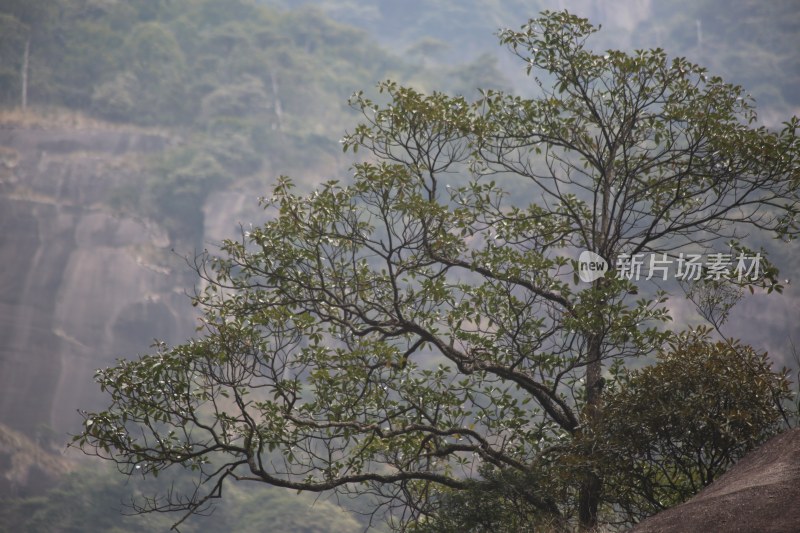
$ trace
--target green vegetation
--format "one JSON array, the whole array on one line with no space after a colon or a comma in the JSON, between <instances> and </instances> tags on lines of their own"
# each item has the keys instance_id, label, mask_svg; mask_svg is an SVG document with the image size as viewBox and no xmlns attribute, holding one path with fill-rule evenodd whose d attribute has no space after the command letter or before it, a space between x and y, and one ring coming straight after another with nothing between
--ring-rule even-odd
<instances>
[{"instance_id":1,"label":"green vegetation","mask_svg":"<svg viewBox=\"0 0 800 533\"><path fill-rule=\"evenodd\" d=\"M588 442L609 460L603 467L607 500L622 509L629 520L637 520L684 501L712 482L749 451L779 431L785 421L779 408L780 400L791 397L786 373L774 374L768 357L746 346L709 341L702 333L698 335L684 335L677 338L653 366L624 374L605 397L605 415Z\"/></svg>"},{"instance_id":2,"label":"green vegetation","mask_svg":"<svg viewBox=\"0 0 800 533\"><path fill-rule=\"evenodd\" d=\"M301 136L310 121L293 121L298 115L306 120L312 112L323 113L321 123L328 124L342 106L325 105L346 98L355 82L363 83L376 77L386 56L366 53L369 41L363 33L336 24L313 13L279 13L243 0L228 2L198 0L179 2L144 1L100 3L71 0L56 3L51 0L34 0L30 2L6 3L5 25L23 29L4 39L8 65L14 65L7 88L19 89L21 74L21 38L35 30L31 44L29 102L79 109L104 118L150 125L181 125L203 130L210 119L233 115L277 127L281 120L279 106L286 115L286 126ZM261 99L249 95L247 110L224 104L226 87L233 92L227 98L246 98L254 85ZM3 105L16 104L20 94L16 90L5 92ZM233 89L241 85L251 88L238 95ZM208 110L207 101L215 99L221 104ZM280 93L279 86L294 88Z\"/></svg>"},{"instance_id":3,"label":"green vegetation","mask_svg":"<svg viewBox=\"0 0 800 533\"><path fill-rule=\"evenodd\" d=\"M800 95L797 90L800 79L800 63L796 51L800 43L796 33L790 30L800 25L800 11L793 0L779 0L767 3L750 0L708 0L700 1L679 0L654 4L652 16L639 27L637 38L648 45L672 43L671 50L675 53L695 58L716 72L724 73L727 81L743 85L754 95L759 107L771 109L772 120L800 106Z\"/></svg>"},{"instance_id":4,"label":"green vegetation","mask_svg":"<svg viewBox=\"0 0 800 533\"><path fill-rule=\"evenodd\" d=\"M509 530L529 523L588 529L600 524L628 523L654 511L654 502L677 502L714 478L730 462L777 430L788 391L784 376L772 374L759 354L732 341L713 343L702 328L683 333L668 328L670 295L654 281L631 279L614 271L581 283L577 254L590 250L612 265L636 252L665 253L674 260L682 249L730 253L734 262L755 254L736 238L743 233L791 239L800 232L800 120L790 117L779 132L756 126L757 115L741 87L729 84L682 57L670 61L661 49L594 52L589 44L596 29L588 21L564 12L547 14L499 37L532 75L542 94L531 99L487 89L477 101L385 82L375 100L360 92L350 100L363 122L344 137L344 149L366 153L366 162L355 163L352 182L327 181L311 194L297 193L290 179L283 177L263 204L272 218L222 246L222 256L206 255L197 266L207 288L193 300L204 313L200 338L98 371L95 378L109 401L106 410L83 413L85 425L73 444L132 473L193 472L197 487L142 502L142 512L198 512L231 485L260 483L309 492L375 497L396 527L423 527L458 516L477 486L483 498L505 501L487 520L510 516ZM781 291L777 269L763 257L759 276L716 275L707 264L691 292L709 322L718 327L741 290ZM622 438L634 428L657 433L662 423L676 432L639 440ZM625 366L659 354L663 360L652 368L626 374ZM699 366L730 379L691 374ZM462 524L480 531L503 525ZM720 421L711 423L705 409L716 410ZM193 168L195 155L176 166ZM246 94L260 94L256 83Z\"/></svg>"},{"instance_id":5,"label":"green vegetation","mask_svg":"<svg viewBox=\"0 0 800 533\"><path fill-rule=\"evenodd\" d=\"M152 163L146 171L152 176L147 191L123 189L114 195L116 208L127 208L164 222L173 239L202 248L202 207L207 195L239 179L263 179L263 174L273 168L300 173L329 172L340 167L337 137L355 119L344 103L355 89L373 85L388 75L423 83L435 74L385 52L364 32L334 22L317 10L278 11L247 0L212 0L97 2L82 0L11 0L0 7L0 107L19 106L26 78L25 100L29 106L61 106L109 121L168 128L183 141L183 146ZM489 59L480 57L474 65L450 67L448 89L468 92L503 79ZM23 69L26 44L29 58Z\"/></svg>"},{"instance_id":6,"label":"green vegetation","mask_svg":"<svg viewBox=\"0 0 800 533\"><path fill-rule=\"evenodd\" d=\"M95 467L84 467L63 477L57 485L38 497L0 499L0 531L23 531L31 533L59 531L64 533L94 531L119 533L149 531L168 531L175 521L173 516L136 514L132 505L134 500L146 497L160 485L135 475L123 480L115 471L100 471ZM334 504L284 490L264 487L235 488L227 494L225 504L216 508L202 520L182 525L180 529L183 533L204 532L259 532L267 530L278 533L356 533L364 528L355 518ZM189 488L191 483L185 478L168 480L176 487Z\"/></svg>"},{"instance_id":7,"label":"green vegetation","mask_svg":"<svg viewBox=\"0 0 800 533\"><path fill-rule=\"evenodd\" d=\"M800 72L796 51L800 44L795 30L800 24L800 14L793 0L762 2L755 0L670 0L669 2L647 3L628 2L622 10L618 3L581 1L569 3L570 11L616 29L615 24L621 10L627 12L621 17L639 21L631 32L609 31L598 37L598 48L639 48L664 47L673 55L685 56L704 65L730 82L743 85L755 96L762 112L767 112L772 120L789 113L800 104L797 89ZM423 50L432 53L424 59L442 62L463 62L465 56L474 57L484 53L495 44L492 34L499 28L515 28L521 20L554 4L554 2L514 0L412 0L401 2L374 2L370 0L263 0L268 4L285 8L300 4L317 6L335 19L367 30L384 44L409 55L419 54ZM434 88L442 89L447 77L439 77ZM524 91L530 88L522 81L514 90Z\"/></svg>"},{"instance_id":8,"label":"green vegetation","mask_svg":"<svg viewBox=\"0 0 800 533\"><path fill-rule=\"evenodd\" d=\"M183 126L195 131L211 130L216 122L229 118L303 138L311 133L334 138L349 121L344 102L356 88L372 85L390 73L400 79L428 80L433 73L381 50L365 32L332 21L318 10L278 11L247 0L185 0L178 2L147 0L102 3L83 0L8 0L0 9L0 51L3 64L0 105L9 106L19 104L23 73L22 62L25 42L30 39L28 98L29 104L64 106L104 118L146 125ZM460 77L444 89L472 91L488 83L497 84L503 77L483 60L473 70L482 74L467 79L463 65L438 73L439 78Z\"/></svg>"},{"instance_id":9,"label":"green vegetation","mask_svg":"<svg viewBox=\"0 0 800 533\"><path fill-rule=\"evenodd\" d=\"M616 369L615 378L606 383L602 417L578 439L553 445L525 472L487 467L482 468L481 478L466 490L447 493L435 517L416 529L429 532L471 532L561 530L565 527L554 502L570 502L570 485L575 485L574 475L587 456L603 478L602 501L615 512L607 515L607 521L628 525L688 499L717 478L741 457L781 429L783 419L775 401L790 397L786 373L773 373L765 354L757 354L750 347L710 341L705 330L676 337L660 355L656 364L634 371Z\"/></svg>"}]
</instances>

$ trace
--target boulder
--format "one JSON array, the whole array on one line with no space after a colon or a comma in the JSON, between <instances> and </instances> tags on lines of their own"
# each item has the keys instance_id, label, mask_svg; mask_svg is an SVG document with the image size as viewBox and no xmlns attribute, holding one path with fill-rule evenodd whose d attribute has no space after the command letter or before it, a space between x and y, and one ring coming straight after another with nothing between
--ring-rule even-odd
<instances>
[{"instance_id":1,"label":"boulder","mask_svg":"<svg viewBox=\"0 0 800 533\"><path fill-rule=\"evenodd\" d=\"M800 427L779 434L745 456L729 470L687 502L666 510L643 521L630 531L637 533L677 533L694 532L785 533L800 532Z\"/></svg>"}]
</instances>

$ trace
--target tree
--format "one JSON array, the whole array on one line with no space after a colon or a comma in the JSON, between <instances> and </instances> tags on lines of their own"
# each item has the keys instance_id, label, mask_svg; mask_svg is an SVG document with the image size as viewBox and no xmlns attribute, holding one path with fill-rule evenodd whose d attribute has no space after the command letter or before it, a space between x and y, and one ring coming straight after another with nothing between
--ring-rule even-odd
<instances>
[{"instance_id":1,"label":"tree","mask_svg":"<svg viewBox=\"0 0 800 533\"><path fill-rule=\"evenodd\" d=\"M487 90L475 104L437 92L428 96L388 81L378 86L389 102L381 105L358 93L351 99L366 121L343 139L345 150L367 149L368 161L355 164L352 183L327 182L311 195L296 195L289 178L282 178L264 204L269 221L222 245L222 254L199 256L196 266L206 285L193 301L203 309L202 336L177 347L158 346L154 353L97 372L96 379L111 401L106 411L85 414L84 430L74 440L86 452L114 461L123 471L155 475L172 466L197 472L197 490L180 498L150 500L141 510L203 511L231 481L255 481L302 491L371 494L397 525L424 524L450 492L470 489L481 471L540 483L521 494L538 513L565 526L595 526L603 497L602 458L589 449L574 460L566 483L555 489L539 471L549 453L567 443L584 443L603 422L603 370L658 352L675 334L666 328L668 295L650 279L634 283L629 270L612 268L647 252L663 260L683 260L682 251L712 251L723 243L732 267L721 271L722 254L698 273L724 286L777 289L777 269L736 240L745 229L789 238L798 232L798 120L793 117L779 133L752 126L757 114L744 92L682 58L668 60L663 50L593 53L585 44L596 28L571 14L546 12L517 31L502 31L500 40L524 61L541 94L530 99ZM613 267L587 284L577 256L588 250ZM759 257L760 276L736 275L734 264Z\"/></svg>"},{"instance_id":2,"label":"tree","mask_svg":"<svg viewBox=\"0 0 800 533\"><path fill-rule=\"evenodd\" d=\"M711 483L749 451L779 431L782 423L781 412L775 405L790 396L786 372L774 374L768 357L738 343L709 342L702 331L689 335L681 335L671 343L670 351L660 354L658 364L622 375L620 386L606 395L603 417L589 441L607 459L602 469L607 489L603 500L616 504L630 521L636 521L686 500Z\"/></svg>"},{"instance_id":3,"label":"tree","mask_svg":"<svg viewBox=\"0 0 800 533\"><path fill-rule=\"evenodd\" d=\"M45 36L56 5L50 0L30 0L23 2L16 0L9 0L3 8L4 13L0 13L0 27L3 31L0 40L0 52L4 59L4 63L17 64L13 56L16 52L20 60L18 64L19 90L19 100L20 106L24 111L27 107L30 82L31 45L33 39L34 45ZM14 77L5 67L0 72L1 76L11 81Z\"/></svg>"},{"instance_id":4,"label":"tree","mask_svg":"<svg viewBox=\"0 0 800 533\"><path fill-rule=\"evenodd\" d=\"M27 47L29 54L29 40L27 36L29 28L12 15L1 13L0 19L0 55L3 59L0 69L0 76L2 92L0 97L4 103L20 101L20 92L23 99L28 99L22 81L23 74L27 77L27 68L23 68L25 61L25 52L19 54L19 49Z\"/></svg>"},{"instance_id":5,"label":"tree","mask_svg":"<svg viewBox=\"0 0 800 533\"><path fill-rule=\"evenodd\" d=\"M129 70L122 74L125 80L131 79L135 82L133 86L133 93L136 99L135 104L140 113L134 118L138 121L154 123L160 122L177 123L187 119L182 113L184 105L183 96L185 91L184 82L186 68L184 55L177 41L168 28L157 22L145 22L139 24L131 31L126 43L129 55L127 63Z\"/></svg>"},{"instance_id":6,"label":"tree","mask_svg":"<svg viewBox=\"0 0 800 533\"><path fill-rule=\"evenodd\" d=\"M659 355L656 364L632 371L624 369L605 385L603 416L579 438L552 447L523 473L509 469L485 468L470 488L445 494L436 516L419 530L432 532L559 531L564 529L557 512L544 513L536 492L546 485L549 494L557 495L575 479L576 465L591 457L603 480L602 502L617 512L607 518L626 525L683 502L711 483L741 457L781 430L783 413L776 403L791 397L786 371L774 374L768 357L736 342L710 342L708 329L699 329L676 336Z\"/></svg>"}]
</instances>

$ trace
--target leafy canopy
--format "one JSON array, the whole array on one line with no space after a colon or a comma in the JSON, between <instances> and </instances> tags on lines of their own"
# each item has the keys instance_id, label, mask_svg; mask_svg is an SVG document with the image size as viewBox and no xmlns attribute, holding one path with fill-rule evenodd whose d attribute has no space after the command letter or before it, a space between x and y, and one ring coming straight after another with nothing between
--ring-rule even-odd
<instances>
[{"instance_id":1,"label":"leafy canopy","mask_svg":"<svg viewBox=\"0 0 800 533\"><path fill-rule=\"evenodd\" d=\"M794 117L780 133L753 126L757 115L740 87L728 85L683 58L668 60L663 50L593 52L585 45L595 28L569 13L546 13L516 31L501 31L501 41L523 60L541 94L531 99L486 90L476 103L439 93L427 95L391 82L381 83L379 101L357 92L350 103L363 114L363 123L343 139L343 148L368 152L347 184L330 180L311 195L296 194L289 179L282 178L264 204L267 222L222 245L222 255L202 255L196 264L206 286L194 301L204 312L198 339L96 372L96 379L111 401L106 411L85 414L85 427L75 441L86 451L116 462L123 471L154 475L171 466L196 471L198 490L179 498L152 501L148 510L202 511L229 480L254 481L304 491L372 495L398 527L426 521L450 492L470 489L479 477L535 480L524 499L535 514L551 522L589 526L617 515L612 503L602 501L602 456L580 447L603 422L603 374L633 359L654 354L675 336L667 329L669 293L642 279L638 284L613 272L591 283L578 282L576 257L580 250L592 250L613 265L624 254L733 247L730 253L750 253L737 239L743 231L768 231L789 238L798 232L798 141ZM540 480L542 459L577 455L558 487ZM776 288L777 269L765 261L758 279L720 278L721 285Z\"/></svg>"},{"instance_id":2,"label":"leafy canopy","mask_svg":"<svg viewBox=\"0 0 800 533\"><path fill-rule=\"evenodd\" d=\"M616 504L633 520L644 518L689 498L716 479L747 452L778 431L782 414L775 404L790 396L786 373L773 373L768 356L736 343L711 342L704 338L702 330L694 334L678 336L655 365L627 373L621 379L617 387L606 396L604 416L589 440L609 461L604 466L608 500ZM631 491L631 487L640 487L639 491Z\"/></svg>"}]
</instances>

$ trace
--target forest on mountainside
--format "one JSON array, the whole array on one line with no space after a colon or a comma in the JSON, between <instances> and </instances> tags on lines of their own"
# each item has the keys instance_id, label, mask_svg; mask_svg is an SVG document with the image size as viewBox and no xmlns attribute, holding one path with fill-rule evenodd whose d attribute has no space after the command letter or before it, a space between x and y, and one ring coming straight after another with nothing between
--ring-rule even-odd
<instances>
[{"instance_id":1,"label":"forest on mountainside","mask_svg":"<svg viewBox=\"0 0 800 533\"><path fill-rule=\"evenodd\" d=\"M283 1L149 0L110 2L95 0L4 0L0 9L0 108L26 105L35 108L66 108L108 121L166 128L181 132L184 142L152 166L151 190L121 190L115 198L118 206L137 209L148 217L169 217L172 231L190 238L202 215L194 209L211 192L246 177L335 169L339 137L355 120L345 101L354 90L372 88L378 81L389 78L426 89L473 96L478 88L507 89L509 82L524 83L518 72L503 72L508 59L491 34L501 26L518 24L539 10L521 1L462 4L453 0L419 3L344 1L301 2L302 9ZM657 4L630 15L636 23L627 34L607 32L599 46L634 47L667 46L670 55L686 55L733 82L743 84L755 96L765 118L783 115L800 105L800 76L793 29L800 23L800 14L788 0L766 4L749 0L732 3L715 1ZM575 9L583 8L614 27L613 11L601 2L577 2Z\"/></svg>"},{"instance_id":2,"label":"forest on mountainside","mask_svg":"<svg viewBox=\"0 0 800 533\"><path fill-rule=\"evenodd\" d=\"M196 238L202 215L197 208L208 194L240 179L257 179L272 172L297 174L336 170L340 135L355 119L345 102L352 92L390 77L422 84L435 77L440 90L468 92L476 87L502 84L502 76L492 64L458 65L442 72L424 68L380 48L367 32L335 22L313 7L291 11L274 9L246 0L223 2L213 0L104 2L88 0L6 0L0 10L0 107L28 106L35 109L66 108L104 121L168 129L182 136L181 144L150 165L151 181L148 191L121 189L113 199L117 208L134 209L151 218L167 218L173 237Z\"/></svg>"},{"instance_id":3,"label":"forest on mountainside","mask_svg":"<svg viewBox=\"0 0 800 533\"><path fill-rule=\"evenodd\" d=\"M795 52L800 40L794 30L800 23L800 11L793 0L778 0L766 3L755 0L705 0L701 1L673 0L666 2L633 1L618 3L587 0L541 2L537 7L521 0L493 0L489 2L446 0L374 3L368 0L265 0L267 4L287 8L294 5L314 5L336 20L367 30L385 45L411 55L423 51L436 60L455 60L466 55L488 54L501 62L508 59L501 48L496 47L494 33L501 27L515 28L541 9L567 9L609 29L597 36L596 47L625 49L663 47L670 56L686 56L733 83L743 85L756 99L760 109L768 115L783 116L800 106L800 60ZM517 91L525 91L525 77L513 78L522 85L514 86ZM515 67L509 61L501 65Z\"/></svg>"},{"instance_id":4,"label":"forest on mountainside","mask_svg":"<svg viewBox=\"0 0 800 533\"><path fill-rule=\"evenodd\" d=\"M486 2L386 2L379 5L363 0L246 1L186 0L135 0L121 3L96 0L3 0L0 13L0 106L20 105L24 70L27 70L27 101L32 105L65 106L103 118L152 125L193 127L202 130L223 117L236 117L301 136L312 133L339 136L345 99L355 90L387 77L452 93L473 94L476 87L503 86L502 76L491 59L503 55L493 34L499 27L514 27L543 8L570 7L544 3L539 7L516 0ZM628 32L604 35L598 45L628 48L662 46L671 55L685 55L757 95L761 106L782 111L800 104L795 32L800 16L792 0L765 3L752 0L692 2L679 0L664 3L628 5ZM576 1L572 10L598 23L616 27L613 8L595 0ZM449 62L451 69L431 71L419 65ZM22 68L28 49L28 69ZM474 67L463 64L476 59Z\"/></svg>"}]
</instances>

